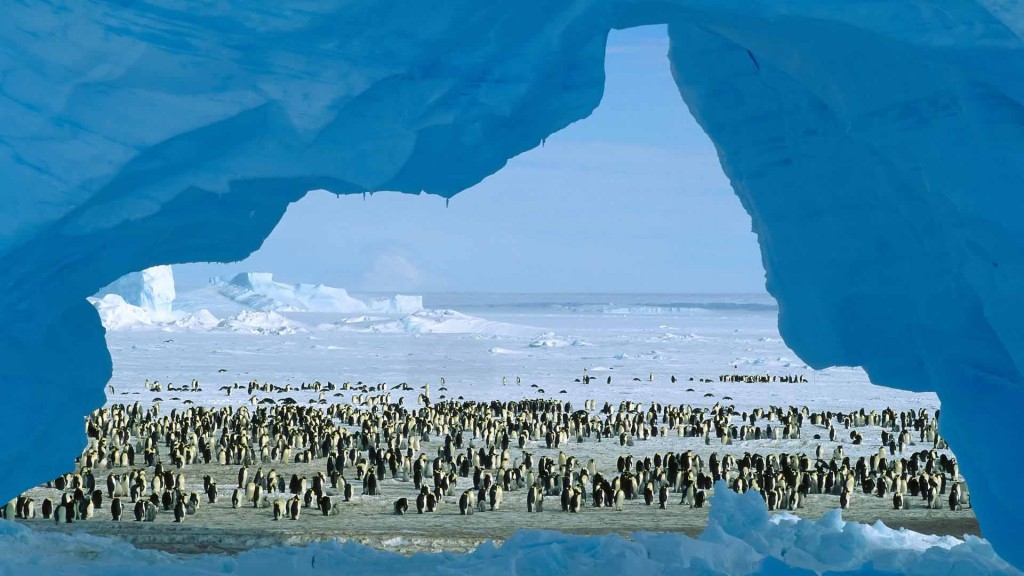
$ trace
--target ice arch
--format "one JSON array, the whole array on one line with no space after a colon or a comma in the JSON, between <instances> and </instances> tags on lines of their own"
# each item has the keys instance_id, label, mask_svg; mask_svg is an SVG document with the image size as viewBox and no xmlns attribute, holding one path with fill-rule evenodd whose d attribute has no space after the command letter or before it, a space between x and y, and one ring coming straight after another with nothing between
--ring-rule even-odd
<instances>
[{"instance_id":1,"label":"ice arch","mask_svg":"<svg viewBox=\"0 0 1024 576\"><path fill-rule=\"evenodd\" d=\"M0 458L20 462L0 471L0 492L6 495L65 468L81 445L81 415L98 405L111 368L98 318L83 298L124 273L161 263L240 259L258 247L290 203L315 187L346 194L385 189L453 195L497 170L510 158L592 111L602 97L604 41L609 28L669 22L670 58L683 99L719 148L721 160L758 233L770 290L781 304L781 329L790 346L812 365L861 364L879 384L940 392L943 428L969 476L984 533L1007 559L1024 566L1013 532L1024 512L998 479L1024 473L1012 433L993 434L976 419L1024 407L1024 327L1024 261L1021 187L1024 183L1024 8L997 0L952 0L939 7L919 1L825 3L797 0L629 0L403 3L333 1L145 2L59 0L43 5L8 4L0 28L0 234L0 368L5 400Z\"/></svg>"}]
</instances>

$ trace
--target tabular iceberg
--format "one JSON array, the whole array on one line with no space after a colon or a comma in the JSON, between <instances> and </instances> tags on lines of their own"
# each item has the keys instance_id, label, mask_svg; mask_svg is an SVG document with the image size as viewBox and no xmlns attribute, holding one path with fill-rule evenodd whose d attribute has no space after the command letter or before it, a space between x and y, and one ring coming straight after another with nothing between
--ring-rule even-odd
<instances>
[{"instance_id":1,"label":"tabular iceberg","mask_svg":"<svg viewBox=\"0 0 1024 576\"><path fill-rule=\"evenodd\" d=\"M355 194L384 189L452 195L479 181L551 133L589 114L602 97L604 42L609 29L668 22L671 40L669 58L684 102L715 142L722 164L757 231L770 291L779 302L781 333L810 366L863 365L876 382L917 390L935 389L943 399L942 426L968 477L984 533L1007 559L1024 566L1024 550L1015 544L1024 509L997 481L1024 473L1014 438L973 425L992 407L1024 406L1024 205L1024 74L1024 11L1016 3L993 0L952 0L939 6L908 1L823 3L806 0L603 0L387 4L338 0L318 2L124 2L58 0L44 5L5 5L0 56L0 196L6 208L0 213L0 373L8 406L29 405L40 388L53 392L36 412L9 410L0 433L24 441L0 446L1 455L24 463L18 473L0 477L4 495L63 470L82 444L78 415L100 405L111 366L96 312L84 298L124 274L161 263L240 260L258 247L290 204L313 188ZM31 448L36 441L52 446L45 453Z\"/></svg>"},{"instance_id":2,"label":"tabular iceberg","mask_svg":"<svg viewBox=\"0 0 1024 576\"><path fill-rule=\"evenodd\" d=\"M130 273L117 280L99 291L99 296L114 295L119 296L125 303L143 309L154 319L171 319L173 303L175 296L175 289L172 266L161 265Z\"/></svg>"}]
</instances>

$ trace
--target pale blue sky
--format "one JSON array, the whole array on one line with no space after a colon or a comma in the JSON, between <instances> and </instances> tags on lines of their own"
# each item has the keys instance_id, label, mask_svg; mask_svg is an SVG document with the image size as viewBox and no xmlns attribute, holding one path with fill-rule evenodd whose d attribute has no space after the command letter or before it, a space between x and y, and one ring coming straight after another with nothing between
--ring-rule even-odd
<instances>
[{"instance_id":1,"label":"pale blue sky","mask_svg":"<svg viewBox=\"0 0 1024 576\"><path fill-rule=\"evenodd\" d=\"M666 55L668 44L664 26L612 32L608 46L605 96L593 115L548 138L544 146L514 157L503 170L453 198L447 208L444 198L385 193L362 197L312 193L291 207L262 249L244 262L226 265L198 264L176 267L175 274L182 288L204 284L209 276L248 271L272 272L284 282L321 282L355 291L412 292L764 292L764 273L750 221L721 171L713 145L687 111L672 80Z\"/></svg>"}]
</instances>

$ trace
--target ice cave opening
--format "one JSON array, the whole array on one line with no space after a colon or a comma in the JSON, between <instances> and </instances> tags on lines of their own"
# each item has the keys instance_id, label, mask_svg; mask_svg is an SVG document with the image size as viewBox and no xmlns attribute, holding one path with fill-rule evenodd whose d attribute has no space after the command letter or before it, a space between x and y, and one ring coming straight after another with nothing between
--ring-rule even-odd
<instances>
[{"instance_id":1,"label":"ice cave opening","mask_svg":"<svg viewBox=\"0 0 1024 576\"><path fill-rule=\"evenodd\" d=\"M81 446L79 421L69 417L100 405L112 367L95 310L84 298L128 272L168 263L241 260L258 247L290 203L317 187L347 194L389 189L451 196L497 171L507 160L595 109L602 93L605 40L609 29L668 22L670 63L682 100L715 144L720 161L758 236L769 292L779 301L781 334L810 366L860 365L880 384L910 390L937 390L943 403L943 429L973 484L975 512L995 550L1018 566L1024 557L1015 544L1022 511L1003 479L1019 476L1015 434L994 433L992 407L1021 405L1022 312L1017 296L1024 281L1019 198L1006 192L1023 184L1021 121L1022 18L1015 8L981 0L957 2L940 9L911 2L832 7L803 2L623 2L473 6L461 3L382 14L346 2L299 8L247 7L224 13L217 7L109 6L103 3L10 7L4 28L2 117L6 119L0 167L8 209L0 215L0 306L4 311L0 356L8 414L0 423L4 457L22 464L0 477L3 493L14 493L26 479L50 477ZM47 402L37 402L38 390L51 391Z\"/></svg>"}]
</instances>

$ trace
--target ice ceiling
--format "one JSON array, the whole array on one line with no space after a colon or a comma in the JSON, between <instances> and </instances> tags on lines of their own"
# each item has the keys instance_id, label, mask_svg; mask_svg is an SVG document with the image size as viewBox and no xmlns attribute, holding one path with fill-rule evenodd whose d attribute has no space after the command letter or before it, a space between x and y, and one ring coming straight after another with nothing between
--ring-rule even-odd
<instances>
[{"instance_id":1,"label":"ice ceiling","mask_svg":"<svg viewBox=\"0 0 1024 576\"><path fill-rule=\"evenodd\" d=\"M808 0L633 0L389 3L343 0L218 2L59 0L49 3L7 3L0 24L0 236L0 375L4 388L1 458L0 488L5 496L64 469L83 444L79 416L100 405L111 366L97 314L84 298L125 273L161 263L239 260L258 248L290 204L315 187L342 193L387 190L453 195L501 168L508 159L594 110L602 95L605 40L610 28L669 23L670 61L683 101L715 142L725 171L754 223L771 292L781 304L780 328L790 347L812 366L863 365L876 383L940 393L943 431L963 464L984 534L1007 560L1024 566L1015 533L1024 516L1012 483L1024 473L1024 461L1015 455L1020 432L991 424L1024 406L1024 302L1024 197L1024 7L1000 0L951 0L939 6L913 1L821 3Z\"/></svg>"}]
</instances>

